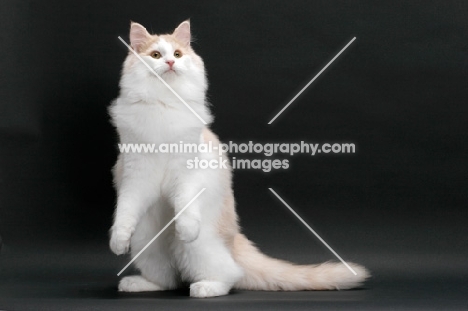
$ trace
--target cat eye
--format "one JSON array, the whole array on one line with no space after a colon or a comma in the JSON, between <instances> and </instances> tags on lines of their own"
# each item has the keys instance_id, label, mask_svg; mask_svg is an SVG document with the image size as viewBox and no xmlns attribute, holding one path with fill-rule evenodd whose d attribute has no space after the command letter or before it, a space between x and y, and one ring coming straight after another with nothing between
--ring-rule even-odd
<instances>
[{"instance_id":1,"label":"cat eye","mask_svg":"<svg viewBox=\"0 0 468 311\"><path fill-rule=\"evenodd\" d=\"M177 49L174 53L174 55L177 59L178 58L182 57L182 53L178 50Z\"/></svg>"},{"instance_id":2,"label":"cat eye","mask_svg":"<svg viewBox=\"0 0 468 311\"><path fill-rule=\"evenodd\" d=\"M150 56L153 58L158 59L162 56L161 55L159 52L155 51L150 54Z\"/></svg>"}]
</instances>

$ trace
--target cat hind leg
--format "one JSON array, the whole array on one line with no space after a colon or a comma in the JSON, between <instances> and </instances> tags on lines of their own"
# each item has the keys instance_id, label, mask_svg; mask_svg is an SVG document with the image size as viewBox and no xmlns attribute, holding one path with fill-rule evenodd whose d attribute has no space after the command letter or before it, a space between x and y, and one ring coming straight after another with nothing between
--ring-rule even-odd
<instances>
[{"instance_id":1,"label":"cat hind leg","mask_svg":"<svg viewBox=\"0 0 468 311\"><path fill-rule=\"evenodd\" d=\"M138 275L132 276L127 276L121 279L118 286L118 290L122 292L139 292L158 291L165 290L161 286L149 281L142 276Z\"/></svg>"},{"instance_id":2,"label":"cat hind leg","mask_svg":"<svg viewBox=\"0 0 468 311\"><path fill-rule=\"evenodd\" d=\"M220 296L228 294L232 286L233 285L222 282L216 281L202 280L204 281L200 281L190 284L190 296L197 298L204 298Z\"/></svg>"}]
</instances>

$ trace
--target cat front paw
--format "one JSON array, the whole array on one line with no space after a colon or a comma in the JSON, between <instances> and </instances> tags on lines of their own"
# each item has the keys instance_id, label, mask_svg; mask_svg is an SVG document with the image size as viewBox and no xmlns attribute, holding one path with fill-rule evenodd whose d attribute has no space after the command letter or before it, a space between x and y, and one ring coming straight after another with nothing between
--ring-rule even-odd
<instances>
[{"instance_id":1,"label":"cat front paw","mask_svg":"<svg viewBox=\"0 0 468 311\"><path fill-rule=\"evenodd\" d=\"M132 234L132 230L125 228L112 228L111 231L111 236L109 246L110 244L110 250L117 255L125 254L129 252L130 246L130 239Z\"/></svg>"},{"instance_id":2,"label":"cat front paw","mask_svg":"<svg viewBox=\"0 0 468 311\"><path fill-rule=\"evenodd\" d=\"M200 230L200 224L199 220L189 217L181 217L177 219L175 224L176 234L179 240L189 243L195 241L198 237Z\"/></svg>"}]
</instances>

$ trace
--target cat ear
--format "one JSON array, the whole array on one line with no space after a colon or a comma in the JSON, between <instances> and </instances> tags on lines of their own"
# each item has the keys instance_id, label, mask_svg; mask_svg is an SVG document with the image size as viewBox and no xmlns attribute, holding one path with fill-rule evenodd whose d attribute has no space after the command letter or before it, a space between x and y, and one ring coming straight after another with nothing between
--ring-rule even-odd
<instances>
[{"instance_id":1,"label":"cat ear","mask_svg":"<svg viewBox=\"0 0 468 311\"><path fill-rule=\"evenodd\" d=\"M141 52L140 50L149 39L151 39L151 35L147 32L146 28L141 25L142 24L132 22L131 25L129 38L130 36L130 42L132 47L137 53Z\"/></svg>"},{"instance_id":2,"label":"cat ear","mask_svg":"<svg viewBox=\"0 0 468 311\"><path fill-rule=\"evenodd\" d=\"M190 31L190 23L188 20L183 22L177 27L173 33L173 36L179 41L186 46L190 45L191 36Z\"/></svg>"}]
</instances>

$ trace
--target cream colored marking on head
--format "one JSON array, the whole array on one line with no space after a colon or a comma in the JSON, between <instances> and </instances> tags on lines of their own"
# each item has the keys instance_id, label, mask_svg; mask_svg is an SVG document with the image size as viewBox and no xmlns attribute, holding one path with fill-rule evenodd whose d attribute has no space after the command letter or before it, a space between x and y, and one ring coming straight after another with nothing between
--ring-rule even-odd
<instances>
[{"instance_id":1,"label":"cream colored marking on head","mask_svg":"<svg viewBox=\"0 0 468 311\"><path fill-rule=\"evenodd\" d=\"M158 47L155 49L158 50L161 54L162 58L167 61L170 60L174 60L174 58L173 54L175 50L174 47L163 38L161 38L158 43L154 45L154 46Z\"/></svg>"}]
</instances>

